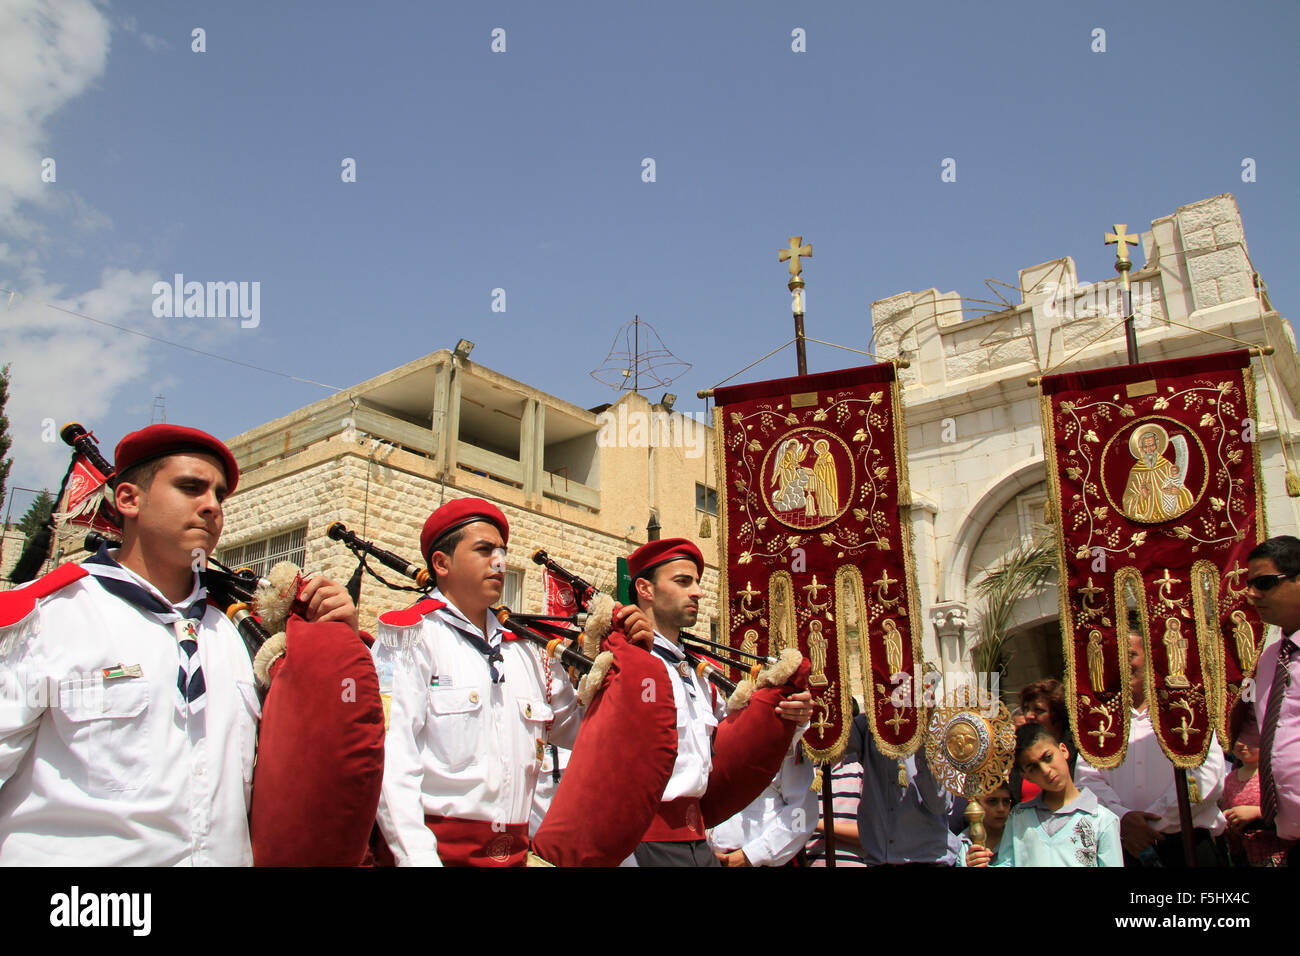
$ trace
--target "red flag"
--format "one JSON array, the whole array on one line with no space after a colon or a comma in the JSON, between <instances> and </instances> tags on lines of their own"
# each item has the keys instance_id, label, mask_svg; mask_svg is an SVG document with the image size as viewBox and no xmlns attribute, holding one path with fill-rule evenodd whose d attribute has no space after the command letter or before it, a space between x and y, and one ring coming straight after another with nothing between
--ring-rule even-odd
<instances>
[{"instance_id":1,"label":"red flag","mask_svg":"<svg viewBox=\"0 0 1300 956\"><path fill-rule=\"evenodd\" d=\"M62 509L58 514L59 525L70 524L88 528L115 537L122 533L112 519L117 514L108 498L107 478L82 455L75 454L72 471L67 480Z\"/></svg>"},{"instance_id":2,"label":"red flag","mask_svg":"<svg viewBox=\"0 0 1300 956\"><path fill-rule=\"evenodd\" d=\"M919 680L920 628L911 547L910 505L901 403L893 364L880 365L717 389L715 395L723 496L720 541L723 548L721 600L728 643L752 653L776 655L785 647L797 648L812 664L808 681L816 713L803 741L813 759L836 761L847 744L851 719L850 640L859 645L870 728L883 754L902 758L914 752L923 738L924 723L912 685Z\"/></svg>"},{"instance_id":3,"label":"red flag","mask_svg":"<svg viewBox=\"0 0 1300 956\"><path fill-rule=\"evenodd\" d=\"M566 616L574 614L578 610L572 587L549 570L544 570L544 575L546 598L546 614L554 616Z\"/></svg>"},{"instance_id":4,"label":"red flag","mask_svg":"<svg viewBox=\"0 0 1300 956\"><path fill-rule=\"evenodd\" d=\"M1124 760L1132 698L1127 620L1128 592L1134 597L1145 651L1147 700L1157 740L1176 767L1201 765L1216 729L1226 743L1228 716L1254 666L1265 630L1246 598L1246 555L1267 536L1260 473L1253 372L1249 352L1241 351L1043 377L1040 402L1060 560L1061 627L1066 655L1066 696L1079 750L1094 767L1113 767Z\"/></svg>"}]
</instances>

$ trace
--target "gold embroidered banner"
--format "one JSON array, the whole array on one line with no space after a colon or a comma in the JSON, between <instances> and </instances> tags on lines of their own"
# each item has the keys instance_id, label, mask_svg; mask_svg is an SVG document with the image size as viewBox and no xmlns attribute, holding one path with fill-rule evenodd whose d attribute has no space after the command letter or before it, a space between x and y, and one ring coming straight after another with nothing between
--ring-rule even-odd
<instances>
[{"instance_id":1,"label":"gold embroidered banner","mask_svg":"<svg viewBox=\"0 0 1300 956\"><path fill-rule=\"evenodd\" d=\"M900 758L915 752L924 735L923 714L918 712L920 636L913 623L919 621L911 547L910 496L907 480L904 425L894 365L879 365L718 389L716 416L722 496L720 519L723 547L721 598L723 631L732 647L773 656L786 647L797 647L812 663L813 722L803 739L812 759L836 761L847 744L851 720L850 641L858 643L871 730L883 754Z\"/></svg>"},{"instance_id":2,"label":"gold embroidered banner","mask_svg":"<svg viewBox=\"0 0 1300 956\"><path fill-rule=\"evenodd\" d=\"M1227 741L1227 716L1256 660L1264 629L1245 597L1246 555L1267 536L1260 478L1253 375L1247 350L1042 378L1040 405L1060 560L1060 600L1069 711L1079 751L1096 767L1113 767L1125 759L1131 700L1126 590L1134 593L1145 652L1148 706L1159 744L1177 767L1196 767L1203 761L1215 730Z\"/></svg>"}]
</instances>

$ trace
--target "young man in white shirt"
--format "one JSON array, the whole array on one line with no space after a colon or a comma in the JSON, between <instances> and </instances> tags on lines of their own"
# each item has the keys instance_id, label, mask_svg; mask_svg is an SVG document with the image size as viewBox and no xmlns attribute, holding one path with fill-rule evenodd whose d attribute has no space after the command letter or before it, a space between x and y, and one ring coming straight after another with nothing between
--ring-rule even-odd
<instances>
[{"instance_id":1,"label":"young man in white shirt","mask_svg":"<svg viewBox=\"0 0 1300 956\"><path fill-rule=\"evenodd\" d=\"M637 549L628 559L637 604L650 618L655 632L652 652L661 658L671 677L678 714L678 751L672 774L664 792L658 814L634 854L638 866L717 866L721 865L710 847L700 809L700 799L706 793L712 762L712 738L720 720L726 716L726 702L696 670L688 666L679 642L680 632L696 623L701 595L700 579L704 568L703 554L689 539L675 538L651 542ZM811 694L805 689L784 699L776 708L777 715L797 726L805 724L812 716Z\"/></svg>"},{"instance_id":2,"label":"young man in white shirt","mask_svg":"<svg viewBox=\"0 0 1300 956\"><path fill-rule=\"evenodd\" d=\"M253 861L248 823L260 704L247 651L234 626L208 601L197 568L216 546L223 527L222 503L239 480L236 461L223 443L198 429L158 424L125 436L115 451L113 502L123 522L121 550L104 548L81 565L67 564L23 588L0 594L0 865L249 865ZM314 621L343 621L356 628L356 609L341 586L317 577L299 594Z\"/></svg>"}]
</instances>

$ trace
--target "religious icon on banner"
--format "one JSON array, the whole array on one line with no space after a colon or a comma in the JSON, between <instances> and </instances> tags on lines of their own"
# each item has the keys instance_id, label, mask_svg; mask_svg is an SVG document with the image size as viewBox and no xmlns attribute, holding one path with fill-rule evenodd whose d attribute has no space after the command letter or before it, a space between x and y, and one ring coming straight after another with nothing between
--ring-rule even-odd
<instances>
[{"instance_id":1,"label":"religious icon on banner","mask_svg":"<svg viewBox=\"0 0 1300 956\"><path fill-rule=\"evenodd\" d=\"M1145 651L1148 703L1157 740L1177 767L1199 766L1216 731L1227 740L1227 717L1256 661L1263 628L1245 596L1246 555L1266 536L1255 427L1254 381L1248 351L1235 352L1043 377L1040 402L1061 565L1061 612L1067 667L1067 701L1081 754L1096 767L1113 767L1124 759L1132 698L1128 662L1128 618L1135 612Z\"/></svg>"},{"instance_id":2,"label":"religious icon on banner","mask_svg":"<svg viewBox=\"0 0 1300 956\"><path fill-rule=\"evenodd\" d=\"M849 644L855 641L860 650L870 724L881 751L900 758L915 752L924 734L924 714L919 712L919 634L910 623L919 619L911 554L909 503L901 403L892 364L716 389L718 444L723 491L719 517L725 552L721 581L724 632L729 645L770 655L794 646L809 659L815 718L803 739L810 756L819 761L837 759L847 742L852 712Z\"/></svg>"},{"instance_id":3,"label":"religious icon on banner","mask_svg":"<svg viewBox=\"0 0 1300 956\"><path fill-rule=\"evenodd\" d=\"M1204 454L1194 433L1170 435L1170 430L1184 431L1184 427L1170 419L1165 419L1168 429L1153 417L1135 424L1128 433L1126 442L1123 429L1110 440L1107 448L1126 448L1130 458L1124 462L1130 465L1120 500L1120 511L1135 522L1158 523L1174 519L1188 511L1199 497L1188 486L1189 468L1192 464L1189 448L1189 437L1199 450L1195 462L1196 476L1199 480L1199 492L1203 494L1208 475ZM1103 454L1102 472L1108 498L1114 503L1110 477L1116 468L1107 469L1106 455Z\"/></svg>"}]
</instances>

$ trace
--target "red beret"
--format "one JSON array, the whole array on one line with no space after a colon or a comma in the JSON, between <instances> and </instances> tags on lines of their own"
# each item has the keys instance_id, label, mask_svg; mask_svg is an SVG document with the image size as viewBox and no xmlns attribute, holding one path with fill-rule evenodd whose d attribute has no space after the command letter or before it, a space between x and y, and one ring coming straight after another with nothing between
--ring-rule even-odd
<instances>
[{"instance_id":1,"label":"red beret","mask_svg":"<svg viewBox=\"0 0 1300 956\"><path fill-rule=\"evenodd\" d=\"M704 560L700 549L690 540L683 538L671 538L647 543L636 550L628 559L629 573L634 580L666 562L681 559L690 559L695 563L698 575L703 576Z\"/></svg>"},{"instance_id":2,"label":"red beret","mask_svg":"<svg viewBox=\"0 0 1300 956\"><path fill-rule=\"evenodd\" d=\"M473 522L484 521L494 524L501 533L503 544L508 543L509 525L504 513L495 505L481 498L463 498L448 502L433 512L424 524L420 540L422 557L428 562L432 546L448 533Z\"/></svg>"},{"instance_id":3,"label":"red beret","mask_svg":"<svg viewBox=\"0 0 1300 956\"><path fill-rule=\"evenodd\" d=\"M115 448L114 475L120 475L135 466L164 456L181 453L202 453L214 456L222 462L227 483L227 494L235 492L239 475L236 460L226 445L212 435L197 429L167 424L155 424L126 435Z\"/></svg>"}]
</instances>

